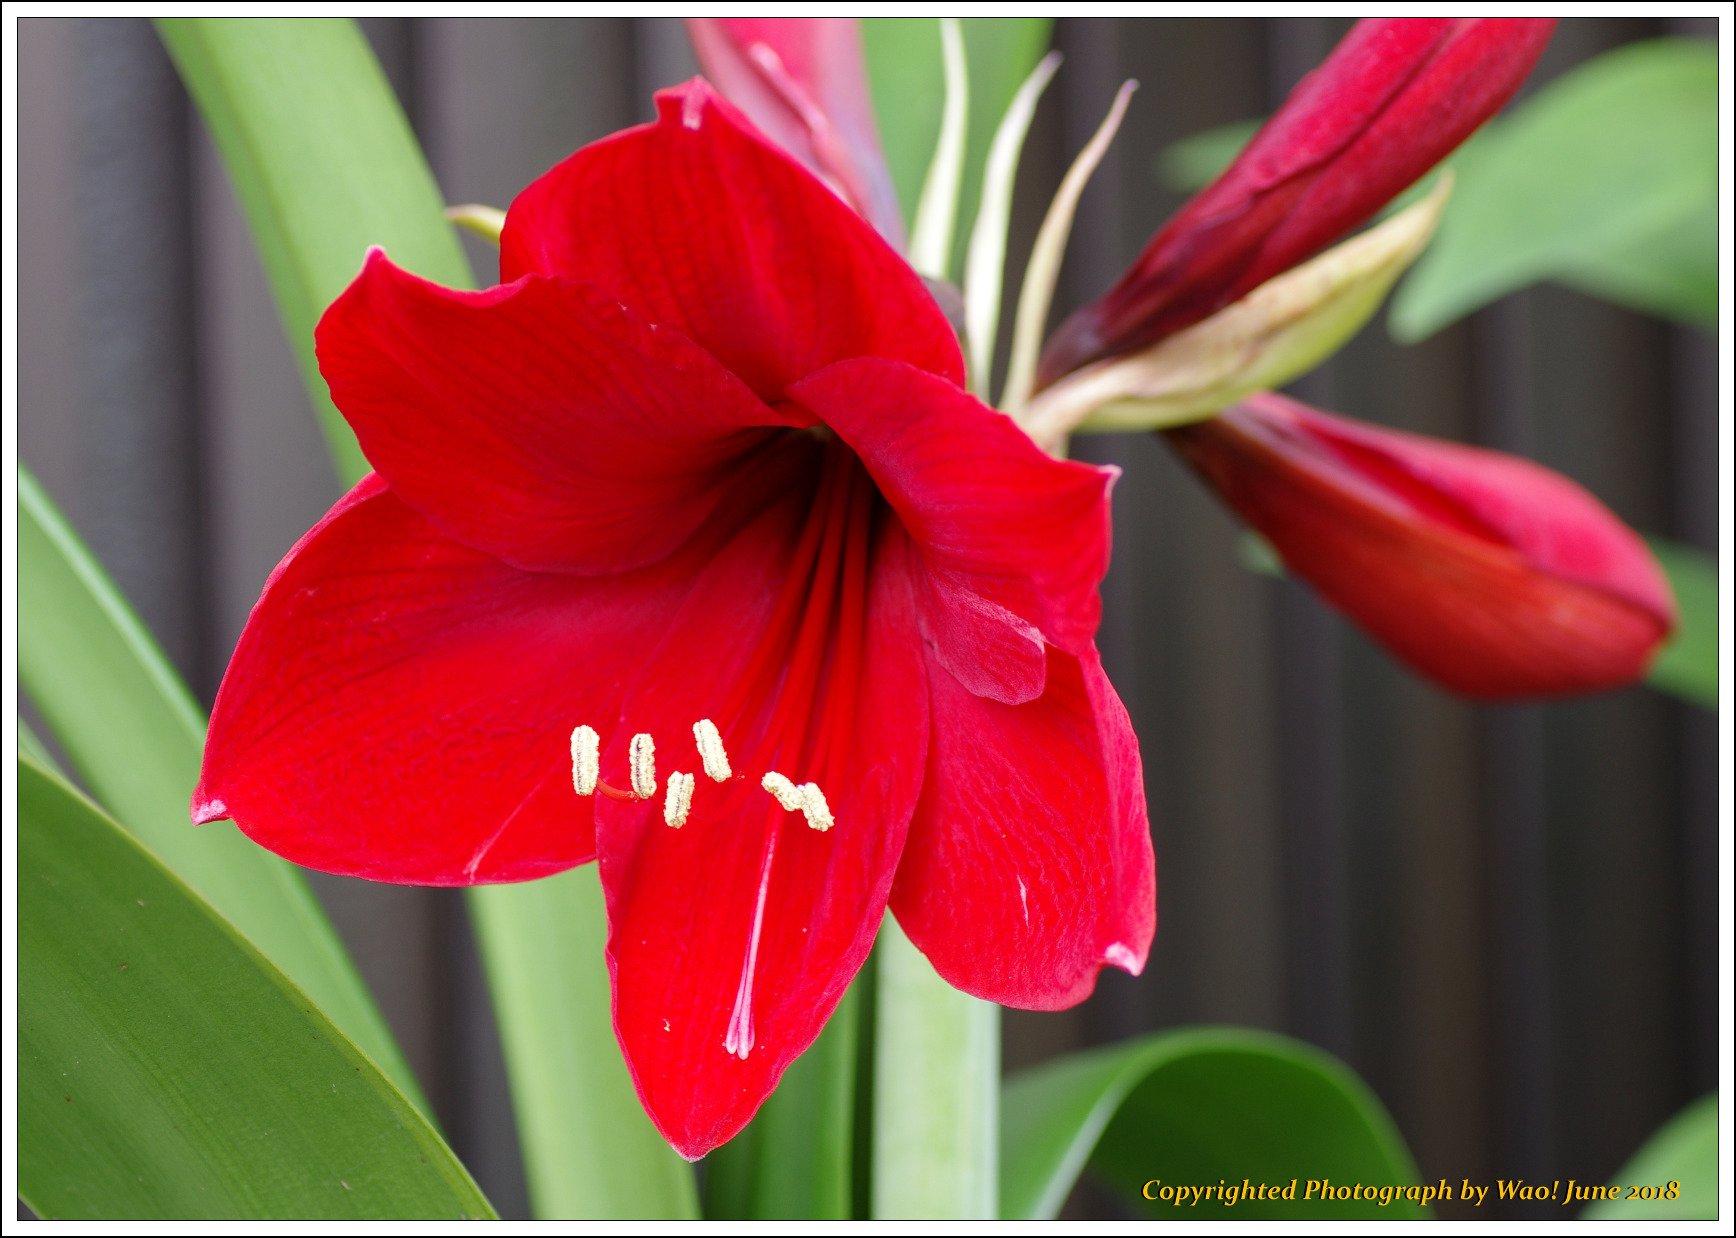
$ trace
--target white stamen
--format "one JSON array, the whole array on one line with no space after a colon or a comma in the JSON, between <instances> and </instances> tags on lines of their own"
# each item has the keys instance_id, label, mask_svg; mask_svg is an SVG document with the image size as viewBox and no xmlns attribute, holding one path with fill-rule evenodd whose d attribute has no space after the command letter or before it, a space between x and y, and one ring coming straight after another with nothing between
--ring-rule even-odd
<instances>
[{"instance_id":1,"label":"white stamen","mask_svg":"<svg viewBox=\"0 0 1736 1238\"><path fill-rule=\"evenodd\" d=\"M823 793L815 783L810 782L798 785L780 773L773 771L766 774L762 780L762 787L774 796L785 810L802 812L810 827L822 832L832 829L835 822Z\"/></svg>"},{"instance_id":2,"label":"white stamen","mask_svg":"<svg viewBox=\"0 0 1736 1238\"><path fill-rule=\"evenodd\" d=\"M588 796L595 792L599 775L599 734L586 724L574 729L571 736L571 751L573 771L573 783L576 794Z\"/></svg>"},{"instance_id":3,"label":"white stamen","mask_svg":"<svg viewBox=\"0 0 1736 1238\"><path fill-rule=\"evenodd\" d=\"M630 746L630 773L632 790L641 800L655 795L657 782L655 773L654 744L651 735L644 733L633 735Z\"/></svg>"},{"instance_id":4,"label":"white stamen","mask_svg":"<svg viewBox=\"0 0 1736 1238\"><path fill-rule=\"evenodd\" d=\"M824 795L815 783L809 782L801 785L802 803L801 808L810 827L821 832L829 831L835 823Z\"/></svg>"},{"instance_id":5,"label":"white stamen","mask_svg":"<svg viewBox=\"0 0 1736 1238\"><path fill-rule=\"evenodd\" d=\"M677 772L671 774L668 779L664 809L664 817L666 824L673 828L679 828L684 825L690 810L695 781L693 775Z\"/></svg>"},{"instance_id":6,"label":"white stamen","mask_svg":"<svg viewBox=\"0 0 1736 1238\"><path fill-rule=\"evenodd\" d=\"M776 771L767 773L762 779L762 787L776 798L780 805L787 811L797 811L802 810L804 799L801 789L789 779Z\"/></svg>"},{"instance_id":7,"label":"white stamen","mask_svg":"<svg viewBox=\"0 0 1736 1238\"><path fill-rule=\"evenodd\" d=\"M722 782L730 779L732 772L718 729L710 719L702 719L694 724L693 730L705 773L715 781Z\"/></svg>"}]
</instances>

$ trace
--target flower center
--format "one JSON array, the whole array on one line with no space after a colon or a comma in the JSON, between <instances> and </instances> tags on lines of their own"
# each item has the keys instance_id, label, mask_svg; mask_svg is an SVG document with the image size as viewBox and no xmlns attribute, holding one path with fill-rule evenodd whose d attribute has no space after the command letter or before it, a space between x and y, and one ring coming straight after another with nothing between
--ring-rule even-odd
<instances>
[{"instance_id":1,"label":"flower center","mask_svg":"<svg viewBox=\"0 0 1736 1238\"><path fill-rule=\"evenodd\" d=\"M836 823L824 786L838 793L845 785L859 692L865 672L870 555L879 491L852 450L828 434L821 440L819 479L762 632L718 707L691 727L702 771L716 784L754 777L768 796L751 918L735 1000L724 1040L725 1050L745 1060L756 1041L753 1014L755 973L783 824L798 811L811 829L825 835ZM614 787L600 777L600 736L590 726L579 726L571 736L575 792L641 802L656 795L655 741L650 734L636 734L629 745L629 791ZM703 821L707 795L690 772L671 773L664 785L663 820L669 827L681 829L692 815ZM733 762L722 741L724 732L747 759ZM737 811L735 817L751 829L752 814Z\"/></svg>"}]
</instances>

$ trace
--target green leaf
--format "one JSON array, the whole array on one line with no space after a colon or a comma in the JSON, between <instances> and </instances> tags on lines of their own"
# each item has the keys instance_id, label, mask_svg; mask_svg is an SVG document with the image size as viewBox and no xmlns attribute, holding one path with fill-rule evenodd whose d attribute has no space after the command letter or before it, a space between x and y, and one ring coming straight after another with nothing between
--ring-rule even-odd
<instances>
[{"instance_id":1,"label":"green leaf","mask_svg":"<svg viewBox=\"0 0 1736 1238\"><path fill-rule=\"evenodd\" d=\"M860 21L880 137L906 219L912 218L940 130L944 93L944 76L939 25L935 18L871 18ZM1049 47L1051 18L968 18L961 21L969 69L970 102L959 220L974 220L981 192L983 171L994 132L1019 87ZM969 228L959 228L948 271L961 271Z\"/></svg>"},{"instance_id":2,"label":"green leaf","mask_svg":"<svg viewBox=\"0 0 1736 1238\"><path fill-rule=\"evenodd\" d=\"M1389 325L1397 340L1418 341L1483 305L1538 280L1555 279L1638 308L1709 328L1716 323L1717 49L1709 40L1665 38L1630 44L1591 60L1544 87L1452 160L1459 184L1439 237L1396 296Z\"/></svg>"},{"instance_id":3,"label":"green leaf","mask_svg":"<svg viewBox=\"0 0 1736 1238\"><path fill-rule=\"evenodd\" d=\"M883 922L874 956L877 965L872 1168L872 1214L877 1219L977 1219L994 1217L998 1187L997 1106L999 1102L1000 1010L996 1005L956 990L943 980L888 913Z\"/></svg>"},{"instance_id":4,"label":"green leaf","mask_svg":"<svg viewBox=\"0 0 1736 1238\"><path fill-rule=\"evenodd\" d=\"M849 989L815 1043L787 1069L775 1093L766 1101L749 1125L728 1143L716 1149L705 1159L705 1215L707 1219L851 1219L852 1212L853 1141L860 984Z\"/></svg>"},{"instance_id":5,"label":"green leaf","mask_svg":"<svg viewBox=\"0 0 1736 1238\"><path fill-rule=\"evenodd\" d=\"M206 725L201 711L140 621L27 469L20 466L18 481L19 677L83 782L108 810L280 966L427 1113L417 1083L342 945L298 869L245 839L231 822L191 825L189 805L200 767Z\"/></svg>"},{"instance_id":6,"label":"green leaf","mask_svg":"<svg viewBox=\"0 0 1736 1238\"><path fill-rule=\"evenodd\" d=\"M1680 618L1678 631L1653 662L1646 680L1654 687L1715 711L1718 707L1718 575L1716 559L1695 548L1660 538L1649 538L1650 548L1668 577L1678 603Z\"/></svg>"},{"instance_id":7,"label":"green leaf","mask_svg":"<svg viewBox=\"0 0 1736 1238\"><path fill-rule=\"evenodd\" d=\"M302 1218L493 1217L492 1208L434 1130L375 1064L233 926L99 809L56 776L22 758L18 763L18 1175L20 1196L43 1218Z\"/></svg>"},{"instance_id":8,"label":"green leaf","mask_svg":"<svg viewBox=\"0 0 1736 1238\"><path fill-rule=\"evenodd\" d=\"M441 194L388 83L358 29L348 19L159 19L158 30L217 143L249 223L289 339L297 352L308 389L345 484L353 483L370 469L347 424L332 405L314 355L313 329L321 313L358 273L369 246L382 245L398 265L449 287L471 287L474 280L451 227L443 217Z\"/></svg>"},{"instance_id":9,"label":"green leaf","mask_svg":"<svg viewBox=\"0 0 1736 1238\"><path fill-rule=\"evenodd\" d=\"M27 757L45 769L64 778L66 774L47 746L21 717L17 719L18 743L19 755Z\"/></svg>"},{"instance_id":10,"label":"green leaf","mask_svg":"<svg viewBox=\"0 0 1736 1238\"><path fill-rule=\"evenodd\" d=\"M1341 1063L1310 1046L1271 1034L1238 1028L1205 1028L1166 1032L1062 1058L1007 1079L1001 1105L1001 1217L1008 1219L1053 1219L1087 1159L1093 1172L1117 1187L1149 1216L1188 1220L1365 1217L1391 1220L1421 1217L1434 1189L1419 1186L1416 1168L1396 1129L1373 1093ZM1181 1204L1161 1197L1165 1188L1240 1186L1246 1179L1255 1195L1236 1199L1188 1195ZM1333 1189L1364 1187L1362 1199L1321 1201L1322 1183ZM1256 1198L1260 1186L1289 1189L1294 1180L1293 1199ZM1367 1190L1393 1188L1384 1204Z\"/></svg>"},{"instance_id":11,"label":"green leaf","mask_svg":"<svg viewBox=\"0 0 1736 1238\"><path fill-rule=\"evenodd\" d=\"M1191 194L1205 187L1227 168L1265 121L1264 117L1236 121L1198 132L1172 144L1160 151L1154 162L1154 171L1160 183L1173 192Z\"/></svg>"},{"instance_id":12,"label":"green leaf","mask_svg":"<svg viewBox=\"0 0 1736 1238\"><path fill-rule=\"evenodd\" d=\"M1611 1198L1591 1203L1581 1215L1584 1220L1718 1220L1718 1107L1716 1092L1689 1105L1658 1130L1611 1180ZM1654 1199L1639 1199L1641 1189L1653 1191ZM1667 1197L1675 1187L1674 1199Z\"/></svg>"},{"instance_id":13,"label":"green leaf","mask_svg":"<svg viewBox=\"0 0 1736 1238\"><path fill-rule=\"evenodd\" d=\"M694 1174L654 1128L642 1109L613 1032L609 980L604 951L606 931L602 891L594 864L535 882L472 888L468 898L501 1033L533 1208L537 1218L698 1218Z\"/></svg>"}]
</instances>

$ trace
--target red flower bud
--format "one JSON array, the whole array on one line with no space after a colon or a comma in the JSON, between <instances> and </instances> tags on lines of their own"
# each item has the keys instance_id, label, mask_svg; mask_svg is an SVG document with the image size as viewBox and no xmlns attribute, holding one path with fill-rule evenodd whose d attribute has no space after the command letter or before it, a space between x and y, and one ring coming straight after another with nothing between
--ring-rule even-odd
<instances>
[{"instance_id":1,"label":"red flower bud","mask_svg":"<svg viewBox=\"0 0 1736 1238\"><path fill-rule=\"evenodd\" d=\"M708 80L767 135L821 178L900 251L906 245L903 221L894 186L878 138L858 26L854 18L777 19L773 18L688 18L688 33Z\"/></svg>"},{"instance_id":2,"label":"red flower bud","mask_svg":"<svg viewBox=\"0 0 1736 1238\"><path fill-rule=\"evenodd\" d=\"M1049 343L1039 371L1039 387L1098 358L1132 351L1199 321L1320 251L1374 214L1458 146L1513 95L1538 59L1554 28L1554 19L1412 19L1361 20L1322 65L1302 81L1231 166L1162 228L1114 288L1068 320Z\"/></svg>"},{"instance_id":3,"label":"red flower bud","mask_svg":"<svg viewBox=\"0 0 1736 1238\"><path fill-rule=\"evenodd\" d=\"M1671 589L1642 541L1582 487L1554 472L1514 456L1389 430L1322 413L1278 395L1262 392L1214 419L1167 432L1176 448L1234 509L1276 547L1285 563L1415 670L1468 697L1496 699L1569 694L1618 687L1638 679L1677 620Z\"/></svg>"}]
</instances>

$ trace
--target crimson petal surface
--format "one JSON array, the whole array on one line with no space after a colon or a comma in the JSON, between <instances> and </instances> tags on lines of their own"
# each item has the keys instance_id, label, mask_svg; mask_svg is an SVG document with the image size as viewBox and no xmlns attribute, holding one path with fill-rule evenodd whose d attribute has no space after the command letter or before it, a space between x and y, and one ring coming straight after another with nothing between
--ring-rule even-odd
<instances>
[{"instance_id":1,"label":"crimson petal surface","mask_svg":"<svg viewBox=\"0 0 1736 1238\"><path fill-rule=\"evenodd\" d=\"M596 283L654 321L673 327L708 351L766 401L779 399L788 385L833 362L860 355L895 358L963 385L963 358L947 320L916 274L857 214L763 136L701 79L658 95L659 120L584 148L532 184L511 205L502 238L501 275L507 282L532 272Z\"/></svg>"}]
</instances>

